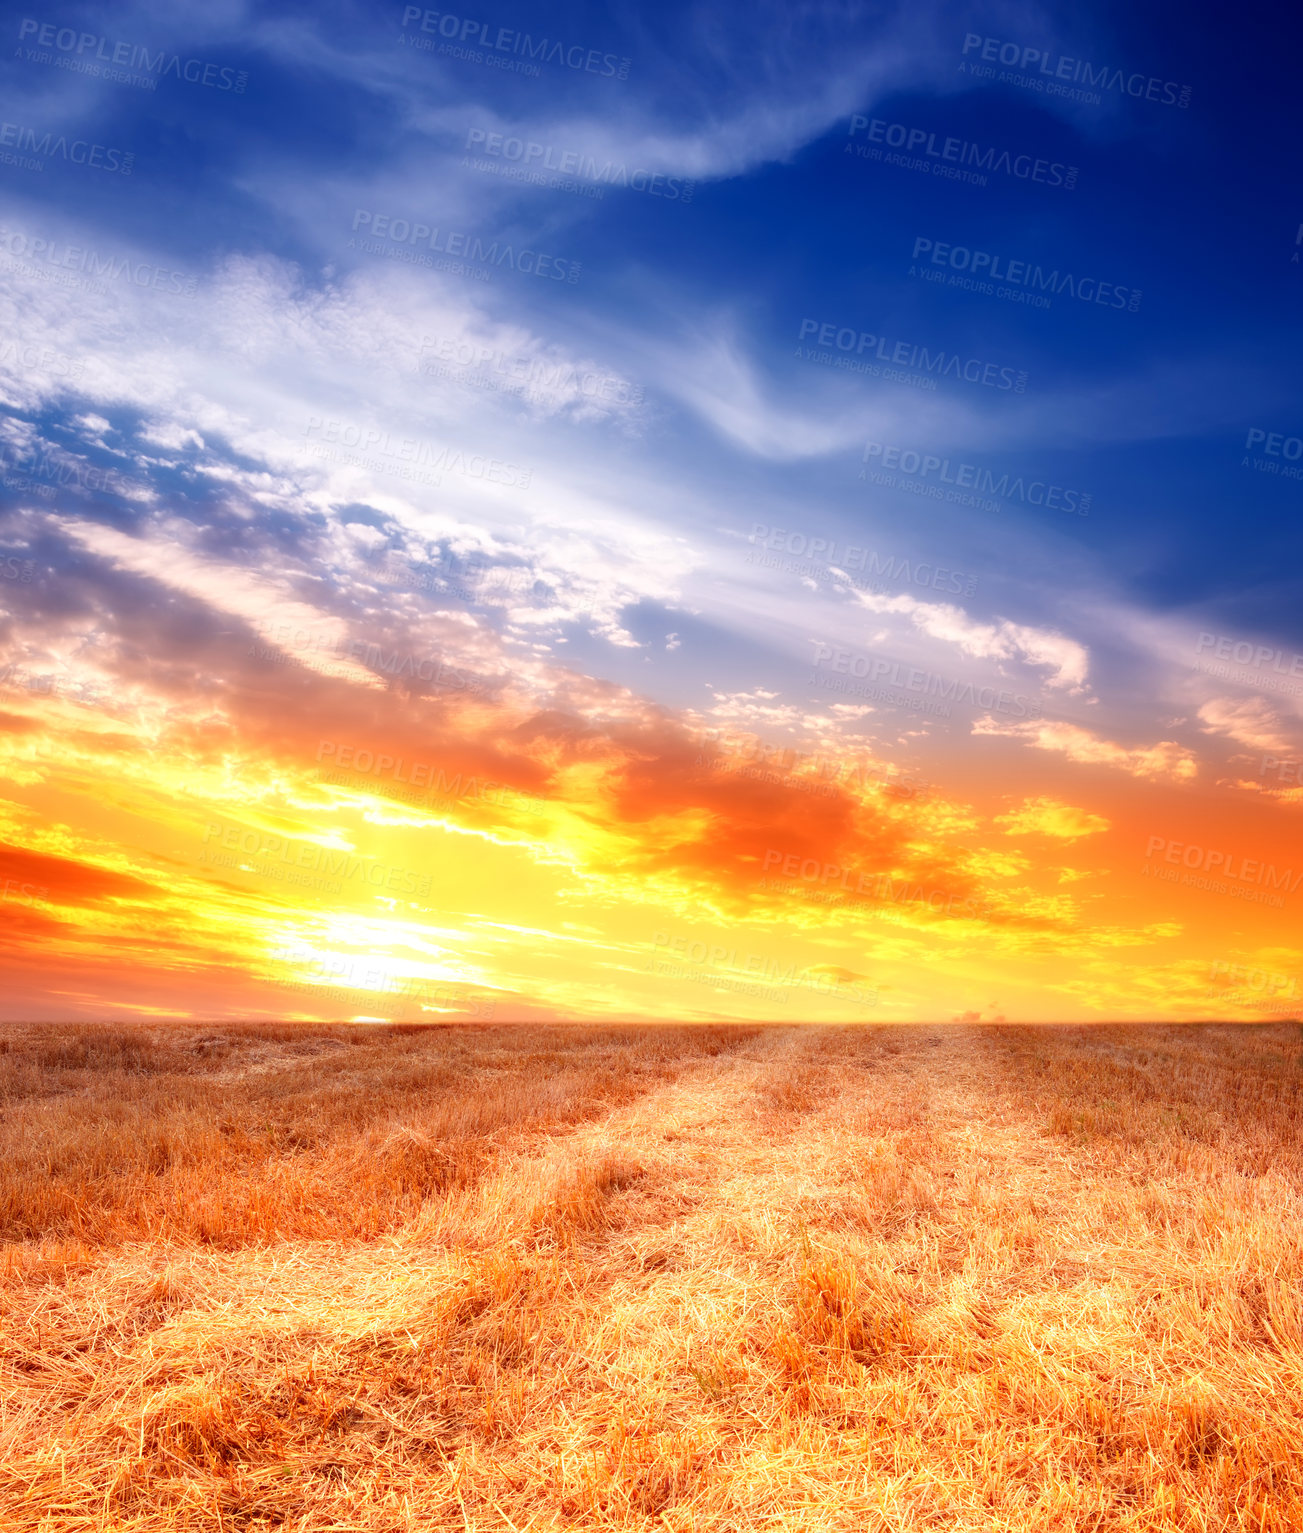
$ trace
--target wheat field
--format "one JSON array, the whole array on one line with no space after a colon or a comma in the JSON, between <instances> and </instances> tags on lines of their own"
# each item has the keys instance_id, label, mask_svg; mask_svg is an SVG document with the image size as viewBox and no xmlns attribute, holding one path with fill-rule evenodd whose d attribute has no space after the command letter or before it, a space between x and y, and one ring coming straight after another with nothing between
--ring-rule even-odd
<instances>
[{"instance_id":1,"label":"wheat field","mask_svg":"<svg viewBox=\"0 0 1303 1533\"><path fill-rule=\"evenodd\" d=\"M12 1026L0 1033L0 1287L3 1333L0 1524L8 1533L65 1530L673 1530L1289 1530L1303 1527L1303 1149L1301 1029L1281 1026L616 1027Z\"/></svg>"}]
</instances>

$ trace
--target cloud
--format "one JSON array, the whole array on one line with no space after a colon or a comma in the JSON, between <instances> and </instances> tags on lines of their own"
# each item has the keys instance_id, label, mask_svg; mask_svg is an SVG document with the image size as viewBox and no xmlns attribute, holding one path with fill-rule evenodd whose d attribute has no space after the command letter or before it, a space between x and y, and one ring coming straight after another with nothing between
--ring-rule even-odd
<instances>
[{"instance_id":1,"label":"cloud","mask_svg":"<svg viewBox=\"0 0 1303 1533\"><path fill-rule=\"evenodd\" d=\"M296 598L290 583L268 572L264 573L190 552L184 537L198 529L174 523L155 539L132 538L114 529L90 522L68 522L68 535L118 567L184 592L215 611L237 617L255 629L271 618L268 631L270 643L290 642L289 636L300 636L291 651L301 664L327 675L342 675L370 687L379 685L373 673L347 654L348 625Z\"/></svg>"},{"instance_id":2,"label":"cloud","mask_svg":"<svg viewBox=\"0 0 1303 1533\"><path fill-rule=\"evenodd\" d=\"M1076 695L1086 691L1090 653L1085 646L1054 631L1040 629L1001 618L990 624L972 619L960 608L947 604L922 602L911 595L887 596L853 590L854 598L870 612L907 614L921 631L976 657L1010 660L1017 659L1027 664L1052 668L1044 684Z\"/></svg>"},{"instance_id":3,"label":"cloud","mask_svg":"<svg viewBox=\"0 0 1303 1533\"><path fill-rule=\"evenodd\" d=\"M1195 332L1160 359L1133 337L1068 367L1040 330L1008 348L1036 377L1026 396L947 384L925 394L793 358L802 314L832 317L957 350L991 331L975 310L913 308L884 223L880 270L854 241L764 240L778 207L792 224L912 205L909 173L843 159L846 117L891 97L919 125L942 127L944 97L963 90L958 131L1003 139L1007 108L1075 112L973 86L956 68L965 15L957 4L788 7L766 0L739 26L706 5L657 16L549 14L549 33L634 57L629 80L613 83L555 67L530 80L396 44L397 19L329 9L277 19L219 5L165 23L239 44L265 101L290 84L275 133L223 115L196 182L189 138L156 142L157 199L33 199L14 181L5 238L186 269L187 294L109 277L96 292L51 260L0 264L0 329L3 396L32 418L5 427L6 448L40 454L60 475L57 518L38 506L14 535L37 577L0 589L6 766L38 817L5 839L32 854L142 879L150 898L106 892L65 913L107 963L153 936L169 963L262 973L271 954L344 944L489 946L486 922L450 936L441 911L471 898L494 913L493 949L538 950L508 977L518 995L611 1012L583 943L553 940L561 911L597 937L647 927L649 909L815 946L829 978L946 985L937 1015L971 1006L974 937L995 961L1157 939L1159 928L1091 923L1109 889L1057 864L1071 844L1109 828L1064 782L1083 761L1167 785L1195 775L1195 752L1152 733L1276 748L1283 727L1263 705L1197 704L1175 618L1149 617L1116 563L1042 503L985 522L948 503L856 478L865 436L987 466L1104 487L1108 443L1176 436L1241 418L1268 385ZM1002 752L999 778L950 771L970 742L962 720L810 695L810 636L954 674L1030 674L1094 724L978 722L1033 749ZM401 922L307 886L243 885L248 870L195 862L207 827L220 820L332 846L414 849L445 888ZM497 269L485 283L348 244L361 208L585 259L577 287ZM608 186L601 201L462 167L471 127L699 182L689 207ZM835 571L746 562L727 532L760 520L844 545L867 537L912 571L868 595ZM19 90L46 83L77 111L111 113L140 103L26 68ZM911 577L939 555L981 573L960 607ZM82 837L45 844L39 814L52 802L80 805ZM514 480L425 463L424 449L513 466ZM1038 9L1004 9L1013 36L1045 32ZM1130 132L1118 105L1081 134ZM1062 234L1048 201L1035 211L1050 250ZM671 1014L685 997L667 989L650 1007ZM309 110L327 81L331 123ZM111 495L90 482L109 463L117 478ZM28 931L50 912L22 906Z\"/></svg>"},{"instance_id":4,"label":"cloud","mask_svg":"<svg viewBox=\"0 0 1303 1533\"><path fill-rule=\"evenodd\" d=\"M39 889L39 898L59 904L82 904L129 896L143 899L156 891L153 885L132 875L71 858L54 856L0 841L0 880L23 889Z\"/></svg>"},{"instance_id":5,"label":"cloud","mask_svg":"<svg viewBox=\"0 0 1303 1533\"><path fill-rule=\"evenodd\" d=\"M815 964L809 966L806 972L814 975L825 976L843 984L871 984L871 977L867 974L835 964Z\"/></svg>"},{"instance_id":6,"label":"cloud","mask_svg":"<svg viewBox=\"0 0 1303 1533\"><path fill-rule=\"evenodd\" d=\"M1127 747L1105 739L1080 726L1056 721L1005 722L988 717L976 721L973 726L974 735L994 735L1018 739L1037 749L1059 753L1078 764L1101 765L1121 770L1137 778L1147 780L1189 781L1197 775L1197 762L1193 751L1169 740L1145 747Z\"/></svg>"},{"instance_id":7,"label":"cloud","mask_svg":"<svg viewBox=\"0 0 1303 1533\"><path fill-rule=\"evenodd\" d=\"M1293 748L1294 739L1286 733L1278 714L1265 700L1258 698L1234 699L1212 698L1199 707L1198 714L1203 732L1227 736L1256 751L1269 752L1287 752Z\"/></svg>"},{"instance_id":8,"label":"cloud","mask_svg":"<svg viewBox=\"0 0 1303 1533\"><path fill-rule=\"evenodd\" d=\"M848 25L849 14L839 3L807 6L798 29L779 0L760 0L740 28L704 6L674 11L671 47L649 25L619 29L615 12L582 23L560 10L526 29L535 50L545 37L629 58L628 77L617 84L544 63L525 107L499 71L472 68L393 43L389 26L354 32L345 39L307 21L266 18L247 24L255 41L297 67L310 66L398 102L407 131L436 142L451 135L450 155L463 153L469 127L552 144L556 149L689 177L719 179L745 174L771 162L788 160L843 119L884 93L912 88L963 89L948 53L936 46L939 26L958 36L963 13L955 6L875 5L870 33ZM695 70L682 69L685 54L697 60ZM428 141L423 147L427 161L438 152ZM408 40L424 40L414 27Z\"/></svg>"},{"instance_id":9,"label":"cloud","mask_svg":"<svg viewBox=\"0 0 1303 1533\"><path fill-rule=\"evenodd\" d=\"M1020 807L996 817L995 823L1004 826L1008 835L1040 834L1066 840L1075 840L1110 829L1110 823L1104 816L1046 797L1026 798Z\"/></svg>"},{"instance_id":10,"label":"cloud","mask_svg":"<svg viewBox=\"0 0 1303 1533\"><path fill-rule=\"evenodd\" d=\"M1286 788L1273 786L1270 782L1250 779L1219 779L1218 787L1227 787L1250 794L1260 795L1274 803L1290 809L1303 809L1303 786Z\"/></svg>"}]
</instances>

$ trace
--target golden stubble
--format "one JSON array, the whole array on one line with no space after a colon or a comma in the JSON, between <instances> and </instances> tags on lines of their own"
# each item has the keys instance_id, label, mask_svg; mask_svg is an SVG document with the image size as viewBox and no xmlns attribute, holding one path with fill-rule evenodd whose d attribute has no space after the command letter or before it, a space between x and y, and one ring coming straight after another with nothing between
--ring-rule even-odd
<instances>
[{"instance_id":1,"label":"golden stubble","mask_svg":"<svg viewBox=\"0 0 1303 1533\"><path fill-rule=\"evenodd\" d=\"M3 1306L0 1526L16 1530L664 1529L1285 1530L1303 1527L1300 1048L1299 1028L365 1027L13 1027L0 1034L0 1296Z\"/></svg>"}]
</instances>

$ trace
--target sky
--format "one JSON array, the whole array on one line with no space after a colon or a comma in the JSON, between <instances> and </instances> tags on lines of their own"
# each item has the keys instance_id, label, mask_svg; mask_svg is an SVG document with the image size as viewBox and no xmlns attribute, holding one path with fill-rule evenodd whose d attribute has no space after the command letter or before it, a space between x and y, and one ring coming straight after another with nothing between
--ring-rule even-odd
<instances>
[{"instance_id":1,"label":"sky","mask_svg":"<svg viewBox=\"0 0 1303 1533\"><path fill-rule=\"evenodd\" d=\"M1278 8L1029 4L484 5L451 13L414 5L65 4L0 20L0 1016L28 1019L1048 1021L1303 1017L1303 403L1299 383L1303 223L1291 39Z\"/></svg>"}]
</instances>

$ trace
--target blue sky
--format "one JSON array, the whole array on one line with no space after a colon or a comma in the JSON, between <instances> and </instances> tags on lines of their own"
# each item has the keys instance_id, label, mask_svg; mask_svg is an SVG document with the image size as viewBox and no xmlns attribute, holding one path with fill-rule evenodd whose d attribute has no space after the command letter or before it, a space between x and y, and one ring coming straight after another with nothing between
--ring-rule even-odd
<instances>
[{"instance_id":1,"label":"blue sky","mask_svg":"<svg viewBox=\"0 0 1303 1533\"><path fill-rule=\"evenodd\" d=\"M1 352L9 544L65 577L5 619L10 666L69 665L93 643L114 684L160 685L160 656L197 668L232 624L310 630L308 668L331 643L434 649L610 729L609 698L778 739L869 744L912 770L963 774L977 733L813 705L808 679L822 644L1034 695L1064 729L1056 745L1000 730L1022 750L1113 762L1145 781L1157 746L1255 800L1254 753L1293 748L1298 701L1233 670L1215 681L1199 670L1201 632L1282 653L1303 652L1298 553L1303 480L1289 474L1303 422L1297 367L1302 212L1288 21L1263 8L994 5L539 7L494 3L462 13L396 6L65 6L47 16L7 13L0 204L0 284L15 351ZM913 575L866 594L845 577L846 547L964 576L962 602ZM399 559L445 575L465 561L498 572L446 611L414 582L376 575ZM976 505L927 493L961 472L1006 489ZM1060 275L1050 305L1027 302L1033 268ZM812 541L843 551L800 569ZM136 83L86 72L113 59ZM98 145L92 165L58 145Z\"/></svg>"},{"instance_id":2,"label":"blue sky","mask_svg":"<svg viewBox=\"0 0 1303 1533\"><path fill-rule=\"evenodd\" d=\"M820 380L791 365L792 339L807 314L957 352L975 347L1028 370L1028 393L1019 401L948 391L925 447L982 443L1097 486L1092 518L1066 532L1163 608L1213 596L1225 606L1227 576L1250 598L1228 621L1299 622L1280 570L1291 549L1290 486L1246 479L1236 450L1250 425L1291 431L1294 189L1286 48L1267 18L1239 17L1230 37L1189 11L1134 16L1122 7L1059 15L1033 7L812 8L794 25L783 9L674 8L643 18L601 9L501 7L468 20L629 60L627 80L551 64L532 79L398 45L445 40L397 7L118 9L68 7L48 23L249 73L242 95L163 76L156 91L99 83L17 56L6 62L7 117L42 130L65 126L136 153L131 179L62 164L5 177L12 218L82 232L204 277L233 258L278 271L308 296L383 280L376 260L345 248L357 208L543 246L584 267L574 288L502 275L492 286L492 313L638 376L662 410L654 438L706 472L744 473L756 457L820 467L885 401L849 379ZM1070 193L994 175L983 188L846 157L848 121L855 112L1080 166ZM1143 292L1136 314L1061 299L1049 313L906 279L919 237L1032 261ZM611 187L600 202L464 169L466 136L477 128L695 181L691 206ZM957 73L972 35L1190 86L1187 109L1102 92L1102 105L1075 104ZM753 397L741 420L720 420L710 400L743 376ZM15 54L40 42L15 11Z\"/></svg>"}]
</instances>

